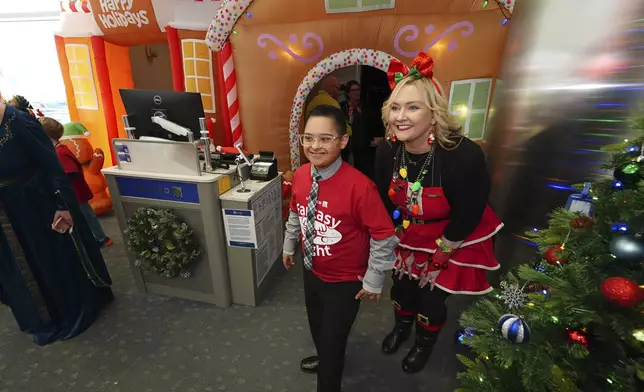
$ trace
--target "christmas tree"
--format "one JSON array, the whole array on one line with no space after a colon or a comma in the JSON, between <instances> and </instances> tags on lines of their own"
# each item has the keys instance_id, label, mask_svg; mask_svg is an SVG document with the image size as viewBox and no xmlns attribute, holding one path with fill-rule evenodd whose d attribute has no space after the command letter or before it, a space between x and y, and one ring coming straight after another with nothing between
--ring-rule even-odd
<instances>
[{"instance_id":1,"label":"christmas tree","mask_svg":"<svg viewBox=\"0 0 644 392\"><path fill-rule=\"evenodd\" d=\"M502 278L501 289L479 300L461 315L461 323L465 330L461 340L471 351L471 357L458 356L467 369L458 375L462 392L541 392L644 391L644 277L644 116L632 120L632 129L639 134L636 139L605 147L605 151L613 153L612 158L602 166L613 173L612 178L576 186L583 191L570 197L566 208L559 208L551 214L548 227L541 230L534 229L526 234L538 247L539 261L521 265Z\"/></svg>"}]
</instances>

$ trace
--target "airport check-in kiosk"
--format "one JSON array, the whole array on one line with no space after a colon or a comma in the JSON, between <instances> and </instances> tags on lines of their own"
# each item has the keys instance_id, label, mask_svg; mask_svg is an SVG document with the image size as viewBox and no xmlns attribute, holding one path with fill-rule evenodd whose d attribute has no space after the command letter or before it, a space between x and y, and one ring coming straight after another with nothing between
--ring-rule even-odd
<instances>
[{"instance_id":1,"label":"airport check-in kiosk","mask_svg":"<svg viewBox=\"0 0 644 392\"><path fill-rule=\"evenodd\" d=\"M128 252L134 278L139 291L211 303L225 308L231 304L230 282L224 232L222 222L222 212L219 196L238 184L235 169L215 169L210 172L202 172L196 144L189 142L173 142L127 139L113 139L113 146L118 158L118 166L103 170L113 202L117 219L122 232L126 231L128 218L140 207L168 208L189 225L203 251L200 257L190 264L191 277L187 278L165 278L153 272L145 271L135 265L135 256Z\"/></svg>"}]
</instances>

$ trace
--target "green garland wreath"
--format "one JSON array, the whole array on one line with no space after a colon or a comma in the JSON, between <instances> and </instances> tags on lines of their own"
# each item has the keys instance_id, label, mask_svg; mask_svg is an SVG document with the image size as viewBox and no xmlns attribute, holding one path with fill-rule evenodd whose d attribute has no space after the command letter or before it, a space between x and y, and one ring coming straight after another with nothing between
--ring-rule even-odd
<instances>
[{"instance_id":1,"label":"green garland wreath","mask_svg":"<svg viewBox=\"0 0 644 392\"><path fill-rule=\"evenodd\" d=\"M187 279L191 274L187 267L192 262L203 252L194 239L193 232L188 225L168 209L158 209L146 207L140 207L127 221L128 227L125 233L128 247L136 256L135 265L140 268L156 272L162 276L170 278L180 276Z\"/></svg>"}]
</instances>

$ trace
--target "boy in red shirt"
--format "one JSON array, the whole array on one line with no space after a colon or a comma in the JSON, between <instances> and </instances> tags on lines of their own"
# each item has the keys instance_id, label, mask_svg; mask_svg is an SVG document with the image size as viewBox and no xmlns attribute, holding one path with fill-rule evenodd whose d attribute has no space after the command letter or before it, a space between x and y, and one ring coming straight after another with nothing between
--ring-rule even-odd
<instances>
[{"instance_id":1,"label":"boy in red shirt","mask_svg":"<svg viewBox=\"0 0 644 392\"><path fill-rule=\"evenodd\" d=\"M88 224L96 241L100 247L106 247L110 246L114 243L110 238L106 236L97 217L89 204L89 200L93 199L93 195L88 185L85 181L81 164L68 147L59 142L64 132L64 126L54 119L47 117L42 117L39 119L45 132L53 142L60 161L65 172L69 179L79 204L80 209Z\"/></svg>"},{"instance_id":2,"label":"boy in red shirt","mask_svg":"<svg viewBox=\"0 0 644 392\"><path fill-rule=\"evenodd\" d=\"M342 160L341 151L348 143L344 114L340 109L325 105L314 108L309 115L304 134L299 136L308 162L294 173L289 217L287 222L283 251L284 266L288 269L294 265L294 255L300 236L303 242L304 280L305 301L311 332L318 355L301 360L301 371L317 374L317 392L340 392L347 339L363 298L379 299L387 272L392 269L395 261L394 250L398 243L393 224L380 198L375 184L364 175Z\"/></svg>"}]
</instances>

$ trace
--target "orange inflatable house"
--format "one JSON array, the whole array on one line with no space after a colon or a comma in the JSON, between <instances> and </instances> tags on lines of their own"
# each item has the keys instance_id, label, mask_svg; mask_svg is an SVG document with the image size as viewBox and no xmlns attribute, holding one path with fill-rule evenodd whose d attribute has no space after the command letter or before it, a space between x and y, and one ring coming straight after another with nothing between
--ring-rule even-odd
<instances>
[{"instance_id":1,"label":"orange inflatable house","mask_svg":"<svg viewBox=\"0 0 644 392\"><path fill-rule=\"evenodd\" d=\"M485 126L492 111L494 91L510 16L515 0L246 0L88 0L60 3L63 11L60 31L56 37L60 65L64 77L71 119L84 125L93 132L89 139L92 145L103 150L108 165L113 162L110 140L116 137L126 137L120 118L125 112L118 92L119 88L132 88L200 92L207 117L216 119L210 133L216 145L230 146L241 141L251 154L262 150L275 151L282 172L300 166L301 151L296 137L301 128L303 108L310 93L325 75L346 68L364 67L364 72L384 72L393 58L408 63L419 50L425 50L436 60L435 75L448 93L452 111L460 117L468 137L483 143Z\"/></svg>"},{"instance_id":2,"label":"orange inflatable house","mask_svg":"<svg viewBox=\"0 0 644 392\"><path fill-rule=\"evenodd\" d=\"M218 96L219 79L223 72L218 62L217 55L209 50L205 42L205 33L221 2L185 0L94 0L72 1L61 1L61 25L55 37L59 62L64 80L71 121L83 124L92 133L87 138L93 147L102 150L105 156L105 166L111 166L115 163L110 139L127 137L121 119L125 112L119 92L120 88L201 92L204 111L208 118L218 120L207 122L212 126L211 135L217 145L232 145L231 133L226 134L220 111L220 100Z\"/></svg>"},{"instance_id":3,"label":"orange inflatable house","mask_svg":"<svg viewBox=\"0 0 644 392\"><path fill-rule=\"evenodd\" d=\"M281 171L300 166L301 151L296 139L301 127L303 110L309 94L324 76L342 68L362 66L386 72L389 62L395 58L408 64L420 49L427 52L436 60L435 75L449 94L451 109L461 118L466 135L483 143L485 125L489 113L508 24L515 0L494 1L472 0L253 0L223 0L206 35L208 46L216 53L232 54L230 68L224 67L227 85L234 83L245 147L252 152L262 149L276 152Z\"/></svg>"}]
</instances>

